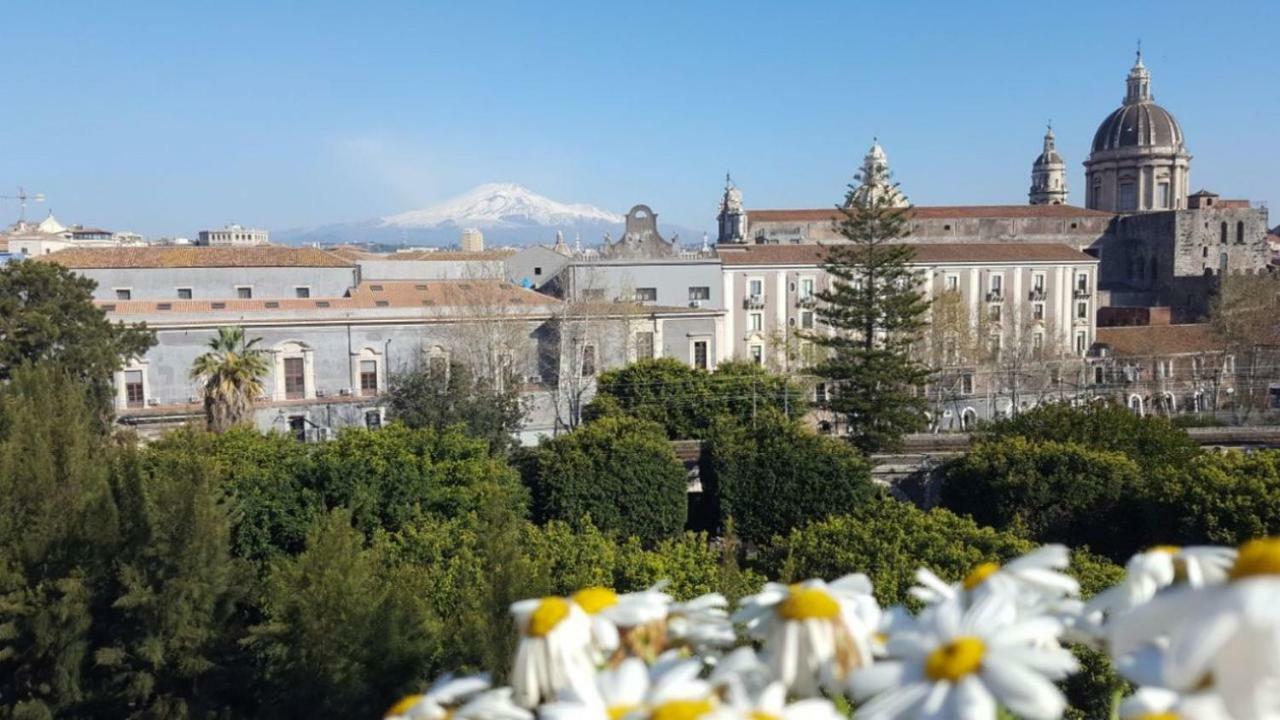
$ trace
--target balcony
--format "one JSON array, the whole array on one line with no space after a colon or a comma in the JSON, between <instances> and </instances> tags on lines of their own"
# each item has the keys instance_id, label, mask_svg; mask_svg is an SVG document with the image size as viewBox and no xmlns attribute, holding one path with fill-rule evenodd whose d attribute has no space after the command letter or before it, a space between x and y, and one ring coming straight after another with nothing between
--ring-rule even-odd
<instances>
[{"instance_id":1,"label":"balcony","mask_svg":"<svg viewBox=\"0 0 1280 720\"><path fill-rule=\"evenodd\" d=\"M816 298L812 295L808 295L806 296L799 296L796 300L796 306L800 308L811 309L816 306Z\"/></svg>"},{"instance_id":2,"label":"balcony","mask_svg":"<svg viewBox=\"0 0 1280 720\"><path fill-rule=\"evenodd\" d=\"M744 300L744 308L749 310L754 309L763 309L765 306L765 299L763 295L748 295Z\"/></svg>"},{"instance_id":3,"label":"balcony","mask_svg":"<svg viewBox=\"0 0 1280 720\"><path fill-rule=\"evenodd\" d=\"M986 302L993 303L1003 302L1003 295L1002 290L996 289L986 292Z\"/></svg>"},{"instance_id":4,"label":"balcony","mask_svg":"<svg viewBox=\"0 0 1280 720\"><path fill-rule=\"evenodd\" d=\"M1076 299L1087 299L1091 297L1090 290L1086 287L1082 287L1076 286L1073 291L1073 297Z\"/></svg>"},{"instance_id":5,"label":"balcony","mask_svg":"<svg viewBox=\"0 0 1280 720\"><path fill-rule=\"evenodd\" d=\"M1044 302L1047 296L1046 291L1042 288L1029 290L1028 300L1032 302Z\"/></svg>"}]
</instances>

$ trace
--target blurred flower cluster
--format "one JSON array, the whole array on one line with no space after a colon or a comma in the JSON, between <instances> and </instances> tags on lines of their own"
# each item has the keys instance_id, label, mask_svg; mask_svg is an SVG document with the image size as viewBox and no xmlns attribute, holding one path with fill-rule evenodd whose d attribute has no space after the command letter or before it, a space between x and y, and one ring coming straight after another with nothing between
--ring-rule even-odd
<instances>
[{"instance_id":1,"label":"blurred flower cluster","mask_svg":"<svg viewBox=\"0 0 1280 720\"><path fill-rule=\"evenodd\" d=\"M1018 717L1032 720L1061 718L1068 706L1058 683L1079 669L1066 643L1079 643L1106 652L1124 677L1139 688L1114 709L1121 720L1280 719L1280 539L1262 539L1240 547L1155 547L1130 559L1123 582L1082 603L1078 583L1066 573L1070 552L1062 545L1045 546L1005 564L980 564L959 582L949 583L923 568L911 593L922 609L880 608L867 576L855 573L829 582L817 579L790 585L769 583L734 608L717 593L678 603L659 586L623 595L602 587L585 588L569 597L547 597L517 602L510 608L520 636L507 687L493 688L486 677L445 677L423 694L406 697L389 711L386 718L445 720L832 720L852 715L858 719Z\"/></svg>"}]
</instances>

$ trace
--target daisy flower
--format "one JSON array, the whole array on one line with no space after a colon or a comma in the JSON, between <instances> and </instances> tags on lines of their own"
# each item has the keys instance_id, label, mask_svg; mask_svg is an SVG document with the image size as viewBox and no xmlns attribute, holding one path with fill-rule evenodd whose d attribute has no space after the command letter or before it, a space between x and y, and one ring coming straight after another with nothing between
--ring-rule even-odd
<instances>
[{"instance_id":1,"label":"daisy flower","mask_svg":"<svg viewBox=\"0 0 1280 720\"><path fill-rule=\"evenodd\" d=\"M609 588L595 586L582 589L574 593L571 598L590 618L592 642L602 656L607 657L620 648L621 635L620 630L637 629L637 634L632 643L635 654L652 655L655 643L659 652L665 641L665 628L660 626L666 618L671 597L660 591L658 586L640 592L620 594Z\"/></svg>"},{"instance_id":2,"label":"daisy flower","mask_svg":"<svg viewBox=\"0 0 1280 720\"><path fill-rule=\"evenodd\" d=\"M912 596L930 605L951 600L969 600L993 593L1009 595L1026 614L1036 614L1046 605L1079 594L1079 585L1077 581L1061 571L1069 565L1069 550L1065 545L1051 544L1038 548L1003 565L993 562L978 564L960 583L948 584L926 568L918 570L916 576L920 584L909 591Z\"/></svg>"},{"instance_id":3,"label":"daisy flower","mask_svg":"<svg viewBox=\"0 0 1280 720\"><path fill-rule=\"evenodd\" d=\"M891 638L886 649L895 660L883 660L853 675L848 687L856 699L869 700L855 711L858 720L886 720L894 718L967 718L991 720L1000 706L1027 720L1060 718L1067 704L1054 682L1074 671L1078 665L1071 653L1059 646L1047 647L1042 639L1056 635L1062 628L1053 618L1019 619L1010 599L994 594L977 599L965 610L957 600L944 601L920 618L916 629Z\"/></svg>"},{"instance_id":4,"label":"daisy flower","mask_svg":"<svg viewBox=\"0 0 1280 720\"><path fill-rule=\"evenodd\" d=\"M385 716L385 720L532 720L532 713L515 705L511 699L511 690L507 688L489 690L490 682L487 676L456 678L445 676L432 685L425 693L407 696L390 709Z\"/></svg>"},{"instance_id":5,"label":"daisy flower","mask_svg":"<svg viewBox=\"0 0 1280 720\"><path fill-rule=\"evenodd\" d=\"M727 611L728 600L720 593L709 593L685 602L671 604L668 609L667 630L670 639L686 644L697 652L709 649L730 647L738 641Z\"/></svg>"},{"instance_id":6,"label":"daisy flower","mask_svg":"<svg viewBox=\"0 0 1280 720\"><path fill-rule=\"evenodd\" d=\"M1116 617L1110 626L1111 650L1129 674L1138 674L1172 690L1195 691L1210 683L1232 716L1242 720L1280 717L1280 574L1280 537L1249 541L1241 547L1224 583L1199 587L1185 586L1161 593L1152 600ZM1145 663L1133 662L1134 657L1147 659Z\"/></svg>"},{"instance_id":7,"label":"daisy flower","mask_svg":"<svg viewBox=\"0 0 1280 720\"><path fill-rule=\"evenodd\" d=\"M518 601L510 607L520 635L512 671L512 685L516 702L527 708L535 707L543 700L550 699L566 688L588 688L593 681L595 668L592 655L592 624L587 614L576 602L562 597L551 596L542 598Z\"/></svg>"},{"instance_id":8,"label":"daisy flower","mask_svg":"<svg viewBox=\"0 0 1280 720\"><path fill-rule=\"evenodd\" d=\"M865 575L854 573L829 584L817 579L790 586L774 583L767 583L761 593L743 598L733 620L744 623L753 636L764 641L766 662L776 678L799 696L817 695L819 683L835 685L843 681L851 671L870 664L873 634L880 621L880 609L871 593L872 587Z\"/></svg>"},{"instance_id":9,"label":"daisy flower","mask_svg":"<svg viewBox=\"0 0 1280 720\"><path fill-rule=\"evenodd\" d=\"M566 691L560 701L544 705L539 710L542 720L694 720L712 717L724 710L711 684L698 678L702 664L692 659L651 670L639 658L627 658L615 668L600 673L596 683L588 692Z\"/></svg>"},{"instance_id":10,"label":"daisy flower","mask_svg":"<svg viewBox=\"0 0 1280 720\"><path fill-rule=\"evenodd\" d=\"M748 720L847 720L830 701L824 698L807 698L788 704L786 700L786 687L780 682L775 681L767 685L760 693L752 694L741 690L741 685L731 686L728 695L729 716Z\"/></svg>"},{"instance_id":11,"label":"daisy flower","mask_svg":"<svg viewBox=\"0 0 1280 720\"><path fill-rule=\"evenodd\" d=\"M1184 696L1164 688L1145 687L1138 690L1119 705L1118 714L1120 720L1231 720L1222 704L1221 699L1211 694L1206 693Z\"/></svg>"},{"instance_id":12,"label":"daisy flower","mask_svg":"<svg viewBox=\"0 0 1280 720\"><path fill-rule=\"evenodd\" d=\"M1085 616L1097 616L1100 621L1111 615L1129 610L1150 600L1160 591L1175 584L1182 583L1194 587L1225 582L1236 557L1236 551L1231 548L1215 546L1157 546L1145 552L1135 554L1126 564L1126 575L1122 582L1097 595L1085 608Z\"/></svg>"}]
</instances>

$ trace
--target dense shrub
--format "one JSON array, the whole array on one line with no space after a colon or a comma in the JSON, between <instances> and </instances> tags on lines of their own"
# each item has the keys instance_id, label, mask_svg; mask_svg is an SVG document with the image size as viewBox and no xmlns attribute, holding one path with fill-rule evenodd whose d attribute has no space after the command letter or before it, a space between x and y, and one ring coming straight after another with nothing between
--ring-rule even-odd
<instances>
[{"instance_id":1,"label":"dense shrub","mask_svg":"<svg viewBox=\"0 0 1280 720\"><path fill-rule=\"evenodd\" d=\"M1160 466L1185 464L1201 453L1196 443L1181 429L1174 426L1166 418L1150 416L1139 417L1123 406L1113 402L1096 402L1080 408L1064 403L1045 404L1011 418L990 425L982 434L981 438L996 440L1018 435L1032 441L1051 441L1076 443L1093 449L1117 452L1127 455L1146 472Z\"/></svg>"},{"instance_id":2,"label":"dense shrub","mask_svg":"<svg viewBox=\"0 0 1280 720\"><path fill-rule=\"evenodd\" d=\"M626 417L606 417L578 428L573 432L546 442L534 451L524 468L525 481L531 491L534 520L541 522L560 519L574 525L588 517L602 530L636 537L649 544L678 534L684 529L687 512L687 478L683 465L676 457L661 427L657 423Z\"/></svg>"},{"instance_id":3,"label":"dense shrub","mask_svg":"<svg viewBox=\"0 0 1280 720\"><path fill-rule=\"evenodd\" d=\"M870 480L869 465L848 443L818 435L797 421L789 420L776 411L761 413L754 422L724 417L715 423L704 448L702 475L704 492L710 493L721 527L731 519L744 541L761 544L777 535L826 516L851 512L879 493Z\"/></svg>"},{"instance_id":4,"label":"dense shrub","mask_svg":"<svg viewBox=\"0 0 1280 720\"><path fill-rule=\"evenodd\" d=\"M1087 546L1121 563L1143 544L1134 516L1134 495L1138 492L1143 476L1137 464L1121 453L1092 449L1074 443L1032 442L1017 436L977 444L968 454L944 466L941 504L954 512L972 517L977 523L997 528L1021 527L1035 541L1064 543L1073 546Z\"/></svg>"},{"instance_id":5,"label":"dense shrub","mask_svg":"<svg viewBox=\"0 0 1280 720\"><path fill-rule=\"evenodd\" d=\"M1280 451L1261 451L1249 453L1229 451L1203 454L1184 466L1171 466L1153 474L1144 488L1145 539L1150 543L1201 544L1220 544L1235 545L1251 538L1280 534Z\"/></svg>"}]
</instances>

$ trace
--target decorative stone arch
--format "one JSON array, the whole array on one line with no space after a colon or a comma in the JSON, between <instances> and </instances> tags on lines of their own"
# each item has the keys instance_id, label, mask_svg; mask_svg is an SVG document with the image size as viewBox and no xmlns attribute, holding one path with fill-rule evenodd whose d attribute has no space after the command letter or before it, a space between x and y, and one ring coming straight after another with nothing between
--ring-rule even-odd
<instances>
[{"instance_id":1,"label":"decorative stone arch","mask_svg":"<svg viewBox=\"0 0 1280 720\"><path fill-rule=\"evenodd\" d=\"M424 349L423 356L426 367L429 371L448 373L451 360L451 354L449 350L443 346L438 344L434 344Z\"/></svg>"},{"instance_id":2,"label":"decorative stone arch","mask_svg":"<svg viewBox=\"0 0 1280 720\"><path fill-rule=\"evenodd\" d=\"M977 410L971 406L967 406L960 412L960 424L962 430L973 430L977 422Z\"/></svg>"},{"instance_id":3,"label":"decorative stone arch","mask_svg":"<svg viewBox=\"0 0 1280 720\"><path fill-rule=\"evenodd\" d=\"M289 399L313 399L316 395L314 363L314 349L308 344L299 340L289 340L276 344L271 350L273 357L273 383L271 395L272 399L278 401ZM290 398L287 384L286 369L293 361L301 359L302 365L302 389L300 397Z\"/></svg>"},{"instance_id":4,"label":"decorative stone arch","mask_svg":"<svg viewBox=\"0 0 1280 720\"><path fill-rule=\"evenodd\" d=\"M1136 415L1140 417L1144 416L1144 402L1142 396L1136 393L1130 395L1127 402L1129 409Z\"/></svg>"}]
</instances>

